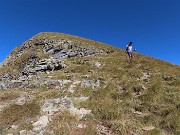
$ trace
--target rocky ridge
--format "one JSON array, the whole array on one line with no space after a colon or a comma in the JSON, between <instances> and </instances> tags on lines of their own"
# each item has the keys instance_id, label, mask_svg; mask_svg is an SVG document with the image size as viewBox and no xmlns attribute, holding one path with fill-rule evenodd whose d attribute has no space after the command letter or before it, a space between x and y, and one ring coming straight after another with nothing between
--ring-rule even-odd
<instances>
[{"instance_id":1,"label":"rocky ridge","mask_svg":"<svg viewBox=\"0 0 180 135\"><path fill-rule=\"evenodd\" d=\"M99 48L98 48L94 46L86 45L82 45L83 43L75 40L75 41L71 39L65 38L60 34L58 33L48 33L49 37L46 37L47 33L40 33L24 43L23 45L16 48L6 59L1 65L2 68L7 68L16 66L15 69L11 69L14 70L18 70L18 74L15 74L11 71L6 71L1 74L0 87L1 90L10 89L20 87L25 87L33 85L34 84L29 84L29 78L32 78L32 76L36 75L43 72L48 72L56 70L59 70L66 67L66 64L64 63L64 59L74 57L85 57L97 55L102 55L107 54L113 52L107 49Z\"/></svg>"}]
</instances>

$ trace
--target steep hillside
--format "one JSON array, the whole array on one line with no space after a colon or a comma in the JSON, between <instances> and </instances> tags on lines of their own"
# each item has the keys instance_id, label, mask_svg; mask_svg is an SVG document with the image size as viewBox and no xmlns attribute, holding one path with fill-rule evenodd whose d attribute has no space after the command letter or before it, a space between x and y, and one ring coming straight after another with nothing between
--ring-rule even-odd
<instances>
[{"instance_id":1,"label":"steep hillside","mask_svg":"<svg viewBox=\"0 0 180 135\"><path fill-rule=\"evenodd\" d=\"M125 52L117 48L102 43L79 37L58 33L40 33L13 50L12 52L0 66L0 134L4 135L8 134L19 135L73 135L180 135L180 67L157 59L139 54L135 54L133 63L129 63Z\"/></svg>"}]
</instances>

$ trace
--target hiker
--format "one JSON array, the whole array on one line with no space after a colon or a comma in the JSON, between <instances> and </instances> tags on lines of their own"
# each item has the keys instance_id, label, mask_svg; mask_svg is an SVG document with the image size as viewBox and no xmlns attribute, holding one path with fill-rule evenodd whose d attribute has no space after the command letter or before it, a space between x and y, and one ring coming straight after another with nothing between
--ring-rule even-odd
<instances>
[{"instance_id":1,"label":"hiker","mask_svg":"<svg viewBox=\"0 0 180 135\"><path fill-rule=\"evenodd\" d=\"M128 42L130 43L126 46L126 53L127 53L129 57L130 63L132 63L133 57L133 53L132 42Z\"/></svg>"}]
</instances>

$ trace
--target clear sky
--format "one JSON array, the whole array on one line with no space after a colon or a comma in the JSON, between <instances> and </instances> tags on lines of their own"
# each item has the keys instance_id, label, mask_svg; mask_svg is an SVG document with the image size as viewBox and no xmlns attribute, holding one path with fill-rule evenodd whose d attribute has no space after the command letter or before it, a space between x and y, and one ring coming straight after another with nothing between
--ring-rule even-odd
<instances>
[{"instance_id":1,"label":"clear sky","mask_svg":"<svg viewBox=\"0 0 180 135\"><path fill-rule=\"evenodd\" d=\"M39 32L60 32L79 36L102 42L121 48L124 48L129 41L133 41L133 47L137 49L137 51L143 54L167 61L175 64L180 65L180 0L0 0L0 62L2 62L9 53L17 46L21 44Z\"/></svg>"}]
</instances>

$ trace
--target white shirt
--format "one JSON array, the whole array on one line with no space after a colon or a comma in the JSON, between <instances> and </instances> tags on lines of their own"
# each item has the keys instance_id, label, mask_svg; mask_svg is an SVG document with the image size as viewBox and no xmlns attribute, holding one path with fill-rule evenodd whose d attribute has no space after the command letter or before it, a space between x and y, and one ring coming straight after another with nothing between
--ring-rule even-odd
<instances>
[{"instance_id":1,"label":"white shirt","mask_svg":"<svg viewBox=\"0 0 180 135\"><path fill-rule=\"evenodd\" d=\"M133 51L132 46L127 46L129 45L125 46L128 47L128 50L126 51L131 52Z\"/></svg>"}]
</instances>

